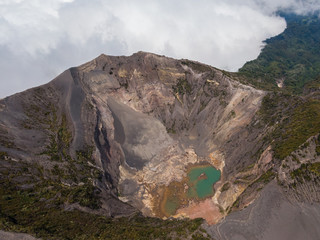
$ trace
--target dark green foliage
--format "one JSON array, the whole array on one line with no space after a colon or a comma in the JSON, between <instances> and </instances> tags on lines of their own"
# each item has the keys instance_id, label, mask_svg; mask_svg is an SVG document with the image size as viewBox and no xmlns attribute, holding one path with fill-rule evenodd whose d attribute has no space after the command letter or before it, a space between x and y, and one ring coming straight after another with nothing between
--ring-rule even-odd
<instances>
[{"instance_id":1,"label":"dark green foliage","mask_svg":"<svg viewBox=\"0 0 320 240\"><path fill-rule=\"evenodd\" d=\"M125 82L121 83L123 82L120 82L120 86L125 88L127 91L128 87L128 83L126 80Z\"/></svg>"},{"instance_id":2,"label":"dark green foliage","mask_svg":"<svg viewBox=\"0 0 320 240\"><path fill-rule=\"evenodd\" d=\"M260 109L258 113L261 117L263 122L268 125L273 125L277 122L281 120L283 116L287 116L290 111L294 108L294 106L298 104L300 100L298 97L286 94L280 93L269 93L263 98L262 103Z\"/></svg>"},{"instance_id":3,"label":"dark green foliage","mask_svg":"<svg viewBox=\"0 0 320 240\"><path fill-rule=\"evenodd\" d=\"M299 146L306 142L308 138L317 134L320 130L320 101L311 99L299 104L290 114L286 120L280 125L279 125L274 133L275 140L273 144L274 152L275 157L279 159L283 159L295 150L299 148Z\"/></svg>"},{"instance_id":4,"label":"dark green foliage","mask_svg":"<svg viewBox=\"0 0 320 240\"><path fill-rule=\"evenodd\" d=\"M258 179L253 183L257 183L261 182L265 184L269 183L276 175L272 169L269 169L268 171L261 175L259 179Z\"/></svg>"},{"instance_id":5,"label":"dark green foliage","mask_svg":"<svg viewBox=\"0 0 320 240\"><path fill-rule=\"evenodd\" d=\"M205 237L201 234L200 233L196 233L192 235L192 240L205 240L210 238Z\"/></svg>"},{"instance_id":6,"label":"dark green foliage","mask_svg":"<svg viewBox=\"0 0 320 240\"><path fill-rule=\"evenodd\" d=\"M67 116L63 115L62 116L60 123L57 117L56 110L52 104L51 106L51 111L47 113L46 118L46 122L49 124L48 133L50 140L50 142L47 146L45 151L41 153L50 156L51 160L56 161L62 161L63 159L67 160L65 159L71 158L70 157L68 153L69 147L72 140L72 136L71 132L68 128L66 117Z\"/></svg>"},{"instance_id":7,"label":"dark green foliage","mask_svg":"<svg viewBox=\"0 0 320 240\"><path fill-rule=\"evenodd\" d=\"M29 129L40 129L44 131L47 135L50 141L45 148L46 148L40 155L48 155L52 161L57 161L61 162L64 160L70 159L69 152L68 154L70 144L72 140L72 135L71 131L68 127L68 122L66 114L59 114L54 102L48 101L50 100L45 100L47 95L54 95L54 90L49 87L47 90L43 89L41 87L33 89L33 95L29 98L30 102L37 103L29 105L23 102L24 112L26 117L21 123L24 128Z\"/></svg>"},{"instance_id":8,"label":"dark green foliage","mask_svg":"<svg viewBox=\"0 0 320 240\"><path fill-rule=\"evenodd\" d=\"M278 36L265 40L266 45L256 60L248 62L239 70L239 73L249 78L249 82L261 88L271 90L276 88L276 79L285 79L284 83L288 91L296 93L301 93L304 85L313 80L320 74L320 50L319 46L320 38L320 20L317 15L305 16L300 16L292 14L280 14L287 20L287 27L285 31Z\"/></svg>"},{"instance_id":9,"label":"dark green foliage","mask_svg":"<svg viewBox=\"0 0 320 240\"><path fill-rule=\"evenodd\" d=\"M316 152L317 156L320 156L320 145L317 145L316 148Z\"/></svg>"},{"instance_id":10,"label":"dark green foliage","mask_svg":"<svg viewBox=\"0 0 320 240\"><path fill-rule=\"evenodd\" d=\"M272 144L274 152L274 156L279 159L283 159L301 146L303 148L309 147L307 143L305 143L309 137L313 136L319 133L320 129L320 101L316 99L305 98L281 93L270 93L265 96L260 109L258 113L264 123L274 127L267 140Z\"/></svg>"},{"instance_id":11,"label":"dark green foliage","mask_svg":"<svg viewBox=\"0 0 320 240\"><path fill-rule=\"evenodd\" d=\"M236 117L236 114L234 110L231 110L229 114L228 115L227 119L230 120Z\"/></svg>"},{"instance_id":12,"label":"dark green foliage","mask_svg":"<svg viewBox=\"0 0 320 240\"><path fill-rule=\"evenodd\" d=\"M99 190L94 187L91 182L87 182L87 183L73 188L68 195L70 197L71 203L75 203L77 202L82 206L88 207L92 209L98 209L100 206L100 201L98 197L96 196L99 194Z\"/></svg>"},{"instance_id":13,"label":"dark green foliage","mask_svg":"<svg viewBox=\"0 0 320 240\"><path fill-rule=\"evenodd\" d=\"M315 149L317 156L320 156L320 134L318 134L318 136L316 140L316 148Z\"/></svg>"},{"instance_id":14,"label":"dark green foliage","mask_svg":"<svg viewBox=\"0 0 320 240\"><path fill-rule=\"evenodd\" d=\"M179 78L177 83L174 87L173 85L172 88L174 92L174 93L182 95L186 93L189 94L190 94L192 90L192 86L191 85L186 78Z\"/></svg>"},{"instance_id":15,"label":"dark green foliage","mask_svg":"<svg viewBox=\"0 0 320 240\"><path fill-rule=\"evenodd\" d=\"M259 112L260 115L262 115L262 117L265 123L267 123L271 125L273 125L275 120L272 118L274 112L278 106L279 104L278 96L268 94L263 98L262 103Z\"/></svg>"},{"instance_id":16,"label":"dark green foliage","mask_svg":"<svg viewBox=\"0 0 320 240\"><path fill-rule=\"evenodd\" d=\"M320 176L320 164L318 161L317 163L313 163L309 165L309 167L310 171L316 175L316 176Z\"/></svg>"},{"instance_id":17,"label":"dark green foliage","mask_svg":"<svg viewBox=\"0 0 320 240\"><path fill-rule=\"evenodd\" d=\"M54 165L53 169L51 171L52 174L56 176L59 176L64 177L65 175L65 171L58 166L59 165Z\"/></svg>"},{"instance_id":18,"label":"dark green foliage","mask_svg":"<svg viewBox=\"0 0 320 240\"><path fill-rule=\"evenodd\" d=\"M53 103L41 101L41 104L38 105L24 106L25 112L28 118L23 122L32 128L36 127L41 129L47 134L49 141L44 151L39 154L42 155L47 155L51 161L57 162L54 166L45 168L41 166L38 167L41 173L39 177L45 186L44 188L48 187L52 188L52 191L59 196L59 203L78 203L82 206L96 209L100 207L99 190L93 186L93 179L99 179L102 175L101 171L88 163L89 162L94 163L92 156L93 151L93 147L89 146L85 146L76 152L76 161L70 155L70 147L72 140L72 133L68 126L68 122L66 114L59 115L57 109ZM36 92L33 98L39 102L42 97Z\"/></svg>"},{"instance_id":19,"label":"dark green foliage","mask_svg":"<svg viewBox=\"0 0 320 240\"><path fill-rule=\"evenodd\" d=\"M91 146L87 146L82 149L84 150L80 150L76 151L77 159L78 162L81 163L86 163L88 161L92 163L94 162L94 159L92 157L93 151L93 147Z\"/></svg>"},{"instance_id":20,"label":"dark green foliage","mask_svg":"<svg viewBox=\"0 0 320 240\"><path fill-rule=\"evenodd\" d=\"M297 157L296 155L292 155L292 160L299 164L300 162L300 161Z\"/></svg>"},{"instance_id":21,"label":"dark green foliage","mask_svg":"<svg viewBox=\"0 0 320 240\"><path fill-rule=\"evenodd\" d=\"M253 163L249 165L242 171L247 171L251 169L255 166L255 163Z\"/></svg>"},{"instance_id":22,"label":"dark green foliage","mask_svg":"<svg viewBox=\"0 0 320 240\"><path fill-rule=\"evenodd\" d=\"M320 163L318 162L314 163L311 163L301 164L300 168L294 170L290 172L290 177L298 182L302 183L305 181L311 181L316 177L320 178Z\"/></svg>"},{"instance_id":23,"label":"dark green foliage","mask_svg":"<svg viewBox=\"0 0 320 240\"><path fill-rule=\"evenodd\" d=\"M192 234L199 239L208 239L203 237L204 232L199 230L203 220L199 219L193 220L168 220L164 221L160 219L144 217L137 215L130 218L122 218L114 219L82 212L78 211L64 211L60 208L61 200L65 195L56 194L56 187L46 188L44 184L39 184L32 190L18 190L12 183L2 180L0 192L0 229L8 231L21 232L25 232L44 239L171 239L176 235L180 236L184 234L187 236Z\"/></svg>"},{"instance_id":24,"label":"dark green foliage","mask_svg":"<svg viewBox=\"0 0 320 240\"><path fill-rule=\"evenodd\" d=\"M229 211L230 213L232 209L235 208L239 208L240 204L240 199L239 196L233 204Z\"/></svg>"},{"instance_id":25,"label":"dark green foliage","mask_svg":"<svg viewBox=\"0 0 320 240\"><path fill-rule=\"evenodd\" d=\"M0 160L3 160L8 156L7 152L0 151Z\"/></svg>"},{"instance_id":26,"label":"dark green foliage","mask_svg":"<svg viewBox=\"0 0 320 240\"><path fill-rule=\"evenodd\" d=\"M228 182L224 184L221 189L221 192L227 191L230 187L230 183Z\"/></svg>"},{"instance_id":27,"label":"dark green foliage","mask_svg":"<svg viewBox=\"0 0 320 240\"><path fill-rule=\"evenodd\" d=\"M175 121L174 121L171 127L167 128L169 127L166 128L167 132L172 134L176 134L175 123Z\"/></svg>"},{"instance_id":28,"label":"dark green foliage","mask_svg":"<svg viewBox=\"0 0 320 240\"><path fill-rule=\"evenodd\" d=\"M308 142L304 143L301 147L301 149L305 149L305 148L309 147L310 143Z\"/></svg>"},{"instance_id":29,"label":"dark green foliage","mask_svg":"<svg viewBox=\"0 0 320 240\"><path fill-rule=\"evenodd\" d=\"M320 89L320 77L318 77L318 78L305 84L304 89L306 93L307 93L318 90Z\"/></svg>"},{"instance_id":30,"label":"dark green foliage","mask_svg":"<svg viewBox=\"0 0 320 240\"><path fill-rule=\"evenodd\" d=\"M172 127L170 128L168 128L166 129L168 133L175 134L176 134L176 130Z\"/></svg>"}]
</instances>

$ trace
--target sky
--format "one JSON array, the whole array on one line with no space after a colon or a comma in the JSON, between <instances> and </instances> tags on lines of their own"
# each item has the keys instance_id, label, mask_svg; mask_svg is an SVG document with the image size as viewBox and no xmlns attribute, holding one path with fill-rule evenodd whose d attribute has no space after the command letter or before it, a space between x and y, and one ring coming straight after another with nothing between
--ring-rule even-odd
<instances>
[{"instance_id":1,"label":"sky","mask_svg":"<svg viewBox=\"0 0 320 240\"><path fill-rule=\"evenodd\" d=\"M181 0L85 0L0 0L0 98L46 83L68 68L82 64L93 59L103 53L109 55L124 55L128 56L138 51L145 51L180 59L184 58L199 61L229 71L236 71L247 61L255 59L259 54L263 46L263 40L279 34L285 29L286 24L284 19L276 15L276 11L286 9L300 14L304 14L320 9L320 0Z\"/></svg>"}]
</instances>

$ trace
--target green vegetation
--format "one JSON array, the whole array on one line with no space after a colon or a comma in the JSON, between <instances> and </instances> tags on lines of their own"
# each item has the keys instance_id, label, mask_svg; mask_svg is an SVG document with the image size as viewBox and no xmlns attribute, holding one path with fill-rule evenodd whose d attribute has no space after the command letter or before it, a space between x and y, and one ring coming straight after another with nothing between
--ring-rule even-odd
<instances>
[{"instance_id":1,"label":"green vegetation","mask_svg":"<svg viewBox=\"0 0 320 240\"><path fill-rule=\"evenodd\" d=\"M273 145L275 157L279 159L283 159L287 156L292 152L299 148L308 138L317 134L320 132L320 101L311 99L304 102L298 105L282 123L277 128L273 135L275 140Z\"/></svg>"},{"instance_id":2,"label":"green vegetation","mask_svg":"<svg viewBox=\"0 0 320 240\"><path fill-rule=\"evenodd\" d=\"M319 134L316 140L316 148L315 149L317 156L320 156L320 134Z\"/></svg>"},{"instance_id":3,"label":"green vegetation","mask_svg":"<svg viewBox=\"0 0 320 240\"><path fill-rule=\"evenodd\" d=\"M120 82L120 86L125 88L127 91L129 84L128 86L128 82L126 81L124 82Z\"/></svg>"},{"instance_id":4,"label":"green vegetation","mask_svg":"<svg viewBox=\"0 0 320 240\"><path fill-rule=\"evenodd\" d=\"M210 238L205 237L200 233L196 233L192 235L192 240L205 240Z\"/></svg>"},{"instance_id":5,"label":"green vegetation","mask_svg":"<svg viewBox=\"0 0 320 240\"><path fill-rule=\"evenodd\" d=\"M47 239L180 239L185 239L188 235L193 235L199 237L195 239L208 239L203 237L207 234L201 229L202 219L188 220L169 220L165 221L155 218L148 218L137 215L127 218L119 218L115 219L97 215L90 214L76 210L72 211L63 211L63 205L78 202L82 205L95 209L100 207L90 198L96 195L91 193L96 190L92 184L74 185L65 185L51 179L44 178L44 174L46 170L39 166L33 166L26 163L7 160L5 165L10 164L9 172L1 166L0 171L1 176L0 181L0 229L7 231L20 232L28 233L40 238ZM19 180L22 176L24 180Z\"/></svg>"},{"instance_id":6,"label":"green vegetation","mask_svg":"<svg viewBox=\"0 0 320 240\"><path fill-rule=\"evenodd\" d=\"M1 188L1 197L0 204L1 208L0 223L0 228L4 230L29 233L37 237L55 239L157 239L171 239L171 237L194 233L203 237L198 239L206 239L198 230L202 222L200 219L194 220L171 220L163 221L159 219L142 217L143 216L135 216L131 218L123 218L113 219L77 211L64 211L55 206L48 207L46 201L41 201L41 196L22 191L12 194L5 192Z\"/></svg>"},{"instance_id":7,"label":"green vegetation","mask_svg":"<svg viewBox=\"0 0 320 240\"><path fill-rule=\"evenodd\" d=\"M307 140L309 137L316 135L320 132L320 100L296 96L280 93L270 93L265 96L260 109L258 113L264 123L270 126L273 126L272 131L266 139L266 141L272 142L275 157L281 160L299 148L303 149L308 147Z\"/></svg>"},{"instance_id":8,"label":"green vegetation","mask_svg":"<svg viewBox=\"0 0 320 240\"><path fill-rule=\"evenodd\" d=\"M320 20L316 14L311 16L300 16L293 14L279 14L287 20L287 27L284 32L275 37L265 40L266 45L256 60L251 61L246 63L239 71L240 75L250 79L248 81L258 87L263 89L272 90L277 89L276 80L284 79L284 83L287 91L295 93L301 93L304 85L309 82L317 78L320 74L320 50L319 46L320 36Z\"/></svg>"},{"instance_id":9,"label":"green vegetation","mask_svg":"<svg viewBox=\"0 0 320 240\"><path fill-rule=\"evenodd\" d=\"M87 163L85 162L90 161L92 163L94 163L94 161L92 157L93 151L94 148L91 146L87 146L82 150L80 150L76 151L77 161L80 163Z\"/></svg>"},{"instance_id":10,"label":"green vegetation","mask_svg":"<svg viewBox=\"0 0 320 240\"><path fill-rule=\"evenodd\" d=\"M289 101L290 96L286 96L282 94L268 93L263 99L258 113L261 117L264 123L269 125L273 125L282 118L282 112L285 108L287 106L283 106L283 104Z\"/></svg>"},{"instance_id":11,"label":"green vegetation","mask_svg":"<svg viewBox=\"0 0 320 240\"><path fill-rule=\"evenodd\" d=\"M100 201L99 196L98 196L100 192L101 191L94 187L92 183L88 182L87 183L72 188L72 191L67 192L70 199L70 203L78 203L82 206L87 207L93 209L99 209L101 204Z\"/></svg>"},{"instance_id":12,"label":"green vegetation","mask_svg":"<svg viewBox=\"0 0 320 240\"><path fill-rule=\"evenodd\" d=\"M251 169L255 166L255 163L253 163L251 164L246 167L245 168L243 171L243 172L247 171Z\"/></svg>"},{"instance_id":13,"label":"green vegetation","mask_svg":"<svg viewBox=\"0 0 320 240\"><path fill-rule=\"evenodd\" d=\"M317 145L316 148L316 153L318 157L320 154L320 145Z\"/></svg>"},{"instance_id":14,"label":"green vegetation","mask_svg":"<svg viewBox=\"0 0 320 240\"><path fill-rule=\"evenodd\" d=\"M269 169L269 170L260 176L253 184L256 183L262 182L262 183L266 184L270 182L276 175L274 171L271 169Z\"/></svg>"},{"instance_id":15,"label":"green vegetation","mask_svg":"<svg viewBox=\"0 0 320 240\"><path fill-rule=\"evenodd\" d=\"M172 134L176 134L176 130L173 128L167 128L167 132Z\"/></svg>"},{"instance_id":16,"label":"green vegetation","mask_svg":"<svg viewBox=\"0 0 320 240\"><path fill-rule=\"evenodd\" d=\"M301 183L305 181L309 181L313 180L314 177L320 177L320 163L318 162L314 163L311 163L301 164L300 168L294 170L290 172L290 174L291 178Z\"/></svg>"},{"instance_id":17,"label":"green vegetation","mask_svg":"<svg viewBox=\"0 0 320 240\"><path fill-rule=\"evenodd\" d=\"M222 187L220 191L222 192L227 191L230 187L230 183L228 182L226 183L222 186Z\"/></svg>"},{"instance_id":18,"label":"green vegetation","mask_svg":"<svg viewBox=\"0 0 320 240\"><path fill-rule=\"evenodd\" d=\"M7 152L0 151L0 160L6 160L4 159L8 156Z\"/></svg>"},{"instance_id":19,"label":"green vegetation","mask_svg":"<svg viewBox=\"0 0 320 240\"><path fill-rule=\"evenodd\" d=\"M236 117L236 114L234 110L231 110L227 117L228 120L230 120Z\"/></svg>"},{"instance_id":20,"label":"green vegetation","mask_svg":"<svg viewBox=\"0 0 320 240\"><path fill-rule=\"evenodd\" d=\"M294 161L298 164L300 164L300 160L298 159L296 155L292 154L291 157L292 155L292 160Z\"/></svg>"},{"instance_id":21,"label":"green vegetation","mask_svg":"<svg viewBox=\"0 0 320 240\"><path fill-rule=\"evenodd\" d=\"M23 125L28 126L28 129L36 128L40 128L47 134L49 141L44 150L38 155L47 155L50 161L55 163L52 167L51 164L44 164L45 167L38 165L41 173L39 177L45 186L51 187L53 192L61 197L59 202L70 203L78 203L82 206L96 209L100 207L100 203L99 190L93 184L94 180L102 178L102 171L93 166L94 160L92 156L93 151L93 147L88 146L84 146L76 152L76 157L74 160L70 154L70 147L72 140L72 133L68 126L68 122L66 114L62 114L58 115L58 111L53 103L49 102L43 101L43 97L46 93L42 90L35 89L35 93L32 100L41 103L37 105L24 106L25 113L28 118L23 121Z\"/></svg>"},{"instance_id":22,"label":"green vegetation","mask_svg":"<svg viewBox=\"0 0 320 240\"><path fill-rule=\"evenodd\" d=\"M177 84L173 86L172 87L173 90L175 94L179 94L181 95L186 94L184 93L190 94L192 90L192 86L191 85L186 78L179 78Z\"/></svg>"},{"instance_id":23,"label":"green vegetation","mask_svg":"<svg viewBox=\"0 0 320 240\"><path fill-rule=\"evenodd\" d=\"M304 90L307 92L308 92L320 89L320 77L318 77L318 78L314 80L309 82L304 86Z\"/></svg>"},{"instance_id":24,"label":"green vegetation","mask_svg":"<svg viewBox=\"0 0 320 240\"><path fill-rule=\"evenodd\" d=\"M166 128L167 132L167 133L176 134L175 125L175 120L170 128Z\"/></svg>"},{"instance_id":25,"label":"green vegetation","mask_svg":"<svg viewBox=\"0 0 320 240\"><path fill-rule=\"evenodd\" d=\"M67 122L66 117L67 116L63 115L60 123L57 115L57 111L53 103L42 101L44 92L39 87L39 90L35 91L32 101L39 102L39 105L32 104L24 106L24 113L26 114L27 118L22 121L22 126L27 129L40 128L47 133L50 141L48 145L46 146L46 150L39 154L43 155L48 155L52 161L62 161L67 155L66 151L69 147L71 140L71 132L67 130Z\"/></svg>"},{"instance_id":26,"label":"green vegetation","mask_svg":"<svg viewBox=\"0 0 320 240\"><path fill-rule=\"evenodd\" d=\"M63 159L67 159L71 157L69 156L68 155L68 151L70 144L72 140L72 136L71 131L68 130L67 122L66 117L67 116L63 115L60 124L57 117L56 110L53 105L50 105L51 111L47 113L46 117L47 116L46 120L49 125L48 129L46 129L50 132L49 135L50 141L49 145L46 146L46 150L40 154L45 154L49 156L50 156L51 160L54 161L62 161Z\"/></svg>"}]
</instances>

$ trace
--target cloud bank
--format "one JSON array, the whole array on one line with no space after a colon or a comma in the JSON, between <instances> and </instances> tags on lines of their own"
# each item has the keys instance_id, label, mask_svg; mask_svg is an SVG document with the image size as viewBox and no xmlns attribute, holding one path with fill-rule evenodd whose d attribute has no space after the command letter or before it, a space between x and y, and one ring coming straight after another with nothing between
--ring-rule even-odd
<instances>
[{"instance_id":1,"label":"cloud bank","mask_svg":"<svg viewBox=\"0 0 320 240\"><path fill-rule=\"evenodd\" d=\"M286 27L285 20L275 15L276 10L287 9L302 14L320 9L320 1L312 0L307 1L295 0L200 0L196 1L186 0L164 0L160 1L124 0L113 1L109 0L0 0L0 81L1 85L0 97L4 97L27 88L39 85L47 82L69 67L79 65L103 53L110 55L129 55L140 50L147 51L176 58L186 58L206 63L226 70L235 71L247 61L256 58L261 49L263 40L281 33Z\"/></svg>"}]
</instances>

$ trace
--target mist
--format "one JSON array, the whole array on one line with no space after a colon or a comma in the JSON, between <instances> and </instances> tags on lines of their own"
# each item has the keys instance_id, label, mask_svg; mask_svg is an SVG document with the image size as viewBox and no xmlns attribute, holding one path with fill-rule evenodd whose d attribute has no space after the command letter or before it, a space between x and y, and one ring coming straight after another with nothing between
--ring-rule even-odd
<instances>
[{"instance_id":1,"label":"mist","mask_svg":"<svg viewBox=\"0 0 320 240\"><path fill-rule=\"evenodd\" d=\"M183 0L146 1L138 0L125 1L97 0L49 0L45 1L29 0L0 0L0 61L1 81L0 98L50 81L60 73L69 68L89 61L103 53L109 55L130 55L138 51L146 51L180 59L185 58L199 61L229 71L237 71L245 62L257 58L263 46L262 41L282 32L286 26L285 20L275 14L280 10L286 10L302 14L306 14L320 9L319 1L275 0L245 0L240 2L235 0L201 0L197 1Z\"/></svg>"}]
</instances>

